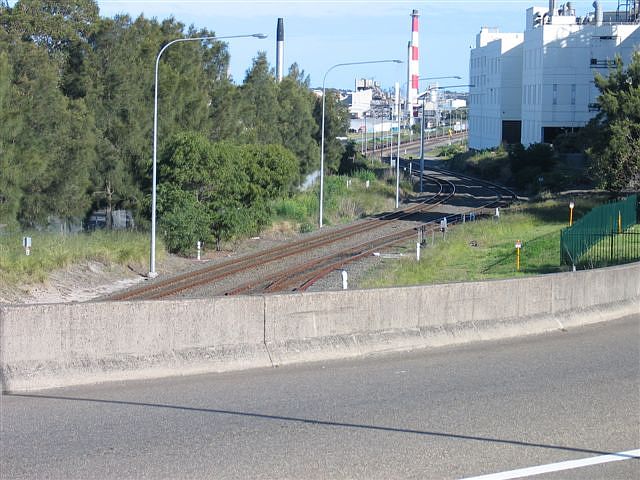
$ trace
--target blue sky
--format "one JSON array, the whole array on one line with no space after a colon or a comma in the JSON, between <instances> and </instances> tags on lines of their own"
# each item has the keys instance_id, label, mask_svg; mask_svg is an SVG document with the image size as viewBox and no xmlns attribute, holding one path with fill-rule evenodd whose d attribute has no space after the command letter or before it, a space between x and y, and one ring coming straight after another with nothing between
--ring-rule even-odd
<instances>
[{"instance_id":1,"label":"blue sky","mask_svg":"<svg viewBox=\"0 0 640 480\"><path fill-rule=\"evenodd\" d=\"M420 77L460 75L464 80L441 80L440 85L468 82L469 49L482 26L497 27L503 32L523 32L526 8L535 5L548 6L548 0L384 0L234 0L185 0L177 1L155 0L98 0L101 15L110 17L118 13L127 13L134 17L141 14L161 20L172 15L187 26L206 27L220 36L261 32L270 35L266 40L250 39L230 40L231 74L236 82L241 82L258 50L266 51L269 62L275 69L275 36L277 17L284 17L285 37L284 62L285 72L294 61L311 77L311 86L319 86L327 69L337 63L399 58L404 64L386 64L336 68L327 77L327 87L352 88L356 77L375 78L386 90L396 82L406 83L407 44L411 34L410 14L414 8L420 12ZM592 0L571 1L579 17L593 11ZM618 0L603 0L604 10L616 10ZM557 0L558 6L565 1Z\"/></svg>"}]
</instances>

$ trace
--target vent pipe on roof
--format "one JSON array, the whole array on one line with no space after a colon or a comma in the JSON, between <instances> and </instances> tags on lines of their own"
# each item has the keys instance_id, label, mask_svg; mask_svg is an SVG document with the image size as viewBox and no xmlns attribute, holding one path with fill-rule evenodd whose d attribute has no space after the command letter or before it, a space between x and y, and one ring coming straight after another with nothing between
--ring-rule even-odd
<instances>
[{"instance_id":1,"label":"vent pipe on roof","mask_svg":"<svg viewBox=\"0 0 640 480\"><path fill-rule=\"evenodd\" d=\"M593 3L593 7L595 8L595 16L596 26L601 26L603 23L603 11L599 1L595 0Z\"/></svg>"},{"instance_id":2,"label":"vent pipe on roof","mask_svg":"<svg viewBox=\"0 0 640 480\"><path fill-rule=\"evenodd\" d=\"M556 0L549 0L549 17L551 17L557 14L556 5Z\"/></svg>"}]
</instances>

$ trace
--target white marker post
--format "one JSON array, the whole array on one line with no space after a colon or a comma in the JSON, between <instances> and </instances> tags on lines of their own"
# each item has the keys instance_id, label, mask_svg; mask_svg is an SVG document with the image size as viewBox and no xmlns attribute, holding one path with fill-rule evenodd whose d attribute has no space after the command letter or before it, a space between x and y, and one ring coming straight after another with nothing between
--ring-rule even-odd
<instances>
[{"instance_id":1,"label":"white marker post","mask_svg":"<svg viewBox=\"0 0 640 480\"><path fill-rule=\"evenodd\" d=\"M420 254L421 246L420 242L417 242L416 245L416 259L419 263L420 259Z\"/></svg>"},{"instance_id":2,"label":"white marker post","mask_svg":"<svg viewBox=\"0 0 640 480\"><path fill-rule=\"evenodd\" d=\"M348 275L346 271L344 270L343 269L341 273L342 277L342 288L343 290L347 290L348 286Z\"/></svg>"},{"instance_id":3,"label":"white marker post","mask_svg":"<svg viewBox=\"0 0 640 480\"><path fill-rule=\"evenodd\" d=\"M28 256L30 255L30 251L32 243L32 241L31 237L23 237L23 246L25 250L25 255Z\"/></svg>"},{"instance_id":4,"label":"white marker post","mask_svg":"<svg viewBox=\"0 0 640 480\"><path fill-rule=\"evenodd\" d=\"M201 241L197 241L197 260L200 261L201 259L201 249L202 243Z\"/></svg>"}]
</instances>

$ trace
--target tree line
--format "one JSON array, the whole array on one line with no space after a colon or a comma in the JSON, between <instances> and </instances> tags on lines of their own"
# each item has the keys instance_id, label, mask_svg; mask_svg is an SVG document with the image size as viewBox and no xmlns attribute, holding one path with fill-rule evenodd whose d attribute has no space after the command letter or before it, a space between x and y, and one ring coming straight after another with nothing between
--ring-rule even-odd
<instances>
[{"instance_id":1,"label":"tree line","mask_svg":"<svg viewBox=\"0 0 640 480\"><path fill-rule=\"evenodd\" d=\"M18 0L12 7L0 0L0 224L25 228L44 227L52 216L63 220L85 218L95 208L132 210L139 224L148 221L152 154L154 67L157 54L166 43L177 38L213 36L215 31L187 27L173 18L161 20L123 15L103 19L94 0ZM225 42L211 40L176 43L164 52L159 67L159 149L161 153L159 215L167 230L179 219L199 214L209 235L221 240L239 231L231 217L253 212L252 219L244 219L245 228L259 228L266 219L265 201L276 195L286 195L319 165L321 99L310 90L309 78L295 63L279 84L264 52L258 52L240 84L228 75L230 52ZM326 124L326 165L329 170L337 171L345 149L337 139L348 128L348 113L334 92L327 95Z\"/></svg>"}]
</instances>

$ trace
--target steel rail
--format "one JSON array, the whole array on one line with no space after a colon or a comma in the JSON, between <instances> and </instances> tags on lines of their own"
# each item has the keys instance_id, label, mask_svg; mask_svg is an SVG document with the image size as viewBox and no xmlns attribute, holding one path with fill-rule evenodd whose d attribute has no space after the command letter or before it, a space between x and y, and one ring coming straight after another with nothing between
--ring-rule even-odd
<instances>
[{"instance_id":1,"label":"steel rail","mask_svg":"<svg viewBox=\"0 0 640 480\"><path fill-rule=\"evenodd\" d=\"M378 239L371 240L357 246L348 248L344 250L309 261L299 266L276 273L265 278L245 283L225 293L225 295L235 295L243 293L267 293L285 290L292 286L314 282L339 266L355 261L369 254L377 249L390 246L404 241L414 235L418 228L415 227L387 235ZM441 185L439 194L442 198L421 211L430 210L442 204L455 195L455 184L447 180L442 181L431 177ZM448 183L451 191L444 194L443 189L443 183Z\"/></svg>"},{"instance_id":2,"label":"steel rail","mask_svg":"<svg viewBox=\"0 0 640 480\"><path fill-rule=\"evenodd\" d=\"M344 259L340 259L327 265L319 266L322 260L339 257L338 254L313 262L308 262L310 271L300 278L303 271L289 272L278 280L265 288L264 293L287 290L300 291L305 291L316 282L331 272L346 265L369 255L377 249L388 247L404 242L414 236L418 228L413 228L385 238L375 245L356 254L351 255ZM488 186L489 191L504 191L518 198L510 189L484 181L480 181ZM472 210L480 210L502 204L500 192L496 199L477 207ZM460 214L445 216L448 220L448 225L454 225L460 222L461 215L465 215L470 212ZM477 184L479 180L473 177L463 176L444 170L439 170L443 173L455 175L459 178L464 178L468 180L472 180ZM433 225L430 231L437 231L439 226ZM455 193L456 187L452 182L453 190L452 197ZM424 177L435 178L434 176L423 174Z\"/></svg>"},{"instance_id":3,"label":"steel rail","mask_svg":"<svg viewBox=\"0 0 640 480\"><path fill-rule=\"evenodd\" d=\"M381 227L384 222L399 220L415 213L438 197L443 189L440 185L440 191L424 200L420 203L401 210L393 212L333 231L324 232L313 237L246 256L212 265L193 271L174 276L170 278L153 282L148 285L109 296L107 300L116 301L143 299L155 299L162 298L224 278L247 269L273 262L318 247L337 242L351 236Z\"/></svg>"},{"instance_id":4,"label":"steel rail","mask_svg":"<svg viewBox=\"0 0 640 480\"><path fill-rule=\"evenodd\" d=\"M417 230L416 226L408 229L365 242L357 246L348 248L307 262L303 264L284 271L278 272L263 278L248 282L226 292L225 295L235 295L248 292L257 293L266 293L285 290L292 285L307 282L310 276L314 277L320 272L331 271L337 265L342 265L358 259L378 249L406 240L409 236L413 236ZM444 196L437 202L422 208L422 211L430 210L442 204L455 195L455 185L451 183L452 191L448 193L442 193L442 187L439 195ZM325 265L330 261L330 267ZM304 279L299 280L302 275ZM321 272L320 276L324 276Z\"/></svg>"}]
</instances>

